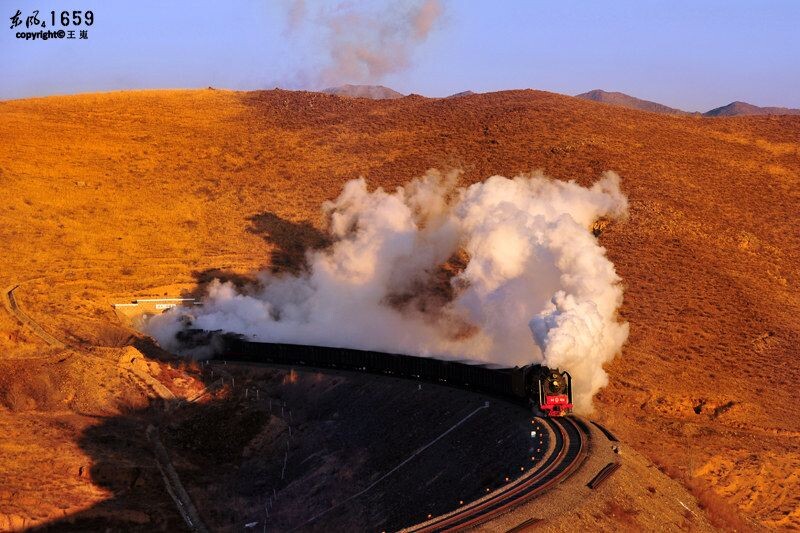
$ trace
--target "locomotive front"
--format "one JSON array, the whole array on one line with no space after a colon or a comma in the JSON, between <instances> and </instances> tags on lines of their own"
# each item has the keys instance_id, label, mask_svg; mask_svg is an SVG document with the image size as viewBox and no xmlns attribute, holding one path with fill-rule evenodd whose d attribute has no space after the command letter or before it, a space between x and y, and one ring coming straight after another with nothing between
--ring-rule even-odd
<instances>
[{"instance_id":1,"label":"locomotive front","mask_svg":"<svg viewBox=\"0 0 800 533\"><path fill-rule=\"evenodd\" d=\"M573 405L571 375L565 371L561 372L557 369L551 369L543 366L538 377L538 393L540 410L547 416L551 417L564 416L572 413Z\"/></svg>"}]
</instances>

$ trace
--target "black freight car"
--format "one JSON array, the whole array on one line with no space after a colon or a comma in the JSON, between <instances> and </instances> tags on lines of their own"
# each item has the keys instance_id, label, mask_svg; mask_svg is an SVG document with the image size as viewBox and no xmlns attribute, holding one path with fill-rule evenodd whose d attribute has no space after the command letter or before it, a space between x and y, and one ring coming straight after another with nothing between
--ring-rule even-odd
<instances>
[{"instance_id":1,"label":"black freight car","mask_svg":"<svg viewBox=\"0 0 800 533\"><path fill-rule=\"evenodd\" d=\"M572 404L571 378L568 373L533 364L521 367L505 368L494 368L483 365L423 357L345 348L250 341L237 334L212 334L219 353L218 358L234 361L329 368L388 375L437 383L477 391L512 400L539 410L548 416L562 416L571 412ZM556 376L560 376L563 386L557 398L552 383Z\"/></svg>"}]
</instances>

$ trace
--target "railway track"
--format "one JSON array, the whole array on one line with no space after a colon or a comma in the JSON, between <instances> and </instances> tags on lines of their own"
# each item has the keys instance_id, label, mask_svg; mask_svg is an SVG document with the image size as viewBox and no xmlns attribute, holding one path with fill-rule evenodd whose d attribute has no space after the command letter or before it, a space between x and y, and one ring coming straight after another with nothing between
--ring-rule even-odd
<instances>
[{"instance_id":1,"label":"railway track","mask_svg":"<svg viewBox=\"0 0 800 533\"><path fill-rule=\"evenodd\" d=\"M255 342L229 336L222 339L223 350L217 360L229 360L237 363L314 368L331 368L339 370L387 375L420 381L431 381L441 384L491 395L513 403L527 405L530 400L519 386L520 368L508 369L494 369L458 362L380 352L331 347ZM450 512L403 530L408 533L463 530L485 523L540 495L568 477L582 464L588 453L589 428L579 418L565 417L561 418L543 418L554 437L552 451L535 469L498 490ZM196 334L203 344L211 343L214 333L194 330L186 338L192 340Z\"/></svg>"},{"instance_id":2,"label":"railway track","mask_svg":"<svg viewBox=\"0 0 800 533\"><path fill-rule=\"evenodd\" d=\"M39 337L52 347L59 349L65 349L66 345L48 333L37 323L25 314L19 306L16 300L14 292L19 286L18 284L4 289L4 304L9 313L16 318L22 324L26 325Z\"/></svg>"},{"instance_id":3,"label":"railway track","mask_svg":"<svg viewBox=\"0 0 800 533\"><path fill-rule=\"evenodd\" d=\"M538 469L522 480L474 502L465 505L454 511L403 530L404 533L426 533L442 531L458 531L474 527L491 520L536 497L566 478L580 466L586 456L588 448L588 437L581 423L571 418L545 419L555 435L555 445L553 451L544 462L540 463Z\"/></svg>"},{"instance_id":4,"label":"railway track","mask_svg":"<svg viewBox=\"0 0 800 533\"><path fill-rule=\"evenodd\" d=\"M548 426L554 437L553 449L546 458L540 461L537 467L525 476L509 482L506 486L472 502L467 503L455 510L404 529L399 533L427 533L443 531L460 531L472 528L488 522L541 495L567 478L579 468L589 453L589 430L580 418L571 416L559 418L543 418L537 419ZM237 364L286 367L286 365L248 361L243 362L234 360ZM319 517L314 517L308 523L312 522Z\"/></svg>"},{"instance_id":5,"label":"railway track","mask_svg":"<svg viewBox=\"0 0 800 533\"><path fill-rule=\"evenodd\" d=\"M571 416L559 418L536 418L547 425L554 437L554 447L547 457L540 461L537 467L525 476L508 482L506 486L472 502L467 503L455 510L401 530L401 533L426 533L444 531L460 531L478 526L509 512L520 505L539 496L567 478L580 467L589 452L589 430L580 418ZM289 368L295 366L270 363L258 363L251 360L242 361L234 358L228 359L237 364ZM323 368L300 365L308 369ZM314 516L306 525L314 521L319 516Z\"/></svg>"}]
</instances>

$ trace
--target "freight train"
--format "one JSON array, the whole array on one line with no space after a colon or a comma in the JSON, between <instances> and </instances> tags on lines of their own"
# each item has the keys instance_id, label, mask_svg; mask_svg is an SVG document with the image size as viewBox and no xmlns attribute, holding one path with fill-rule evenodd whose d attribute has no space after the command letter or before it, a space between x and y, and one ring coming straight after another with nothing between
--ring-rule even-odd
<instances>
[{"instance_id":1,"label":"freight train","mask_svg":"<svg viewBox=\"0 0 800 533\"><path fill-rule=\"evenodd\" d=\"M178 336L185 345L212 344L217 354L215 358L243 362L327 368L387 375L438 383L473 390L508 399L525 405L545 416L553 417L571 414L573 406L572 379L568 372L536 364L510 368L498 368L456 361L355 349L278 343L256 342L235 334L186 330Z\"/></svg>"}]
</instances>

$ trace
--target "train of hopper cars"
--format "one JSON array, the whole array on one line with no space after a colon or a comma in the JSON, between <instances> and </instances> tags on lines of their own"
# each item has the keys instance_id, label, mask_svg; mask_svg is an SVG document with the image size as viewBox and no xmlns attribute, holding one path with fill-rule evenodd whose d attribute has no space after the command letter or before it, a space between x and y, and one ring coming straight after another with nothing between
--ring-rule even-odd
<instances>
[{"instance_id":1,"label":"train of hopper cars","mask_svg":"<svg viewBox=\"0 0 800 533\"><path fill-rule=\"evenodd\" d=\"M568 372L536 364L510 368L497 368L476 364L423 357L356 349L264 342L256 342L235 334L194 330L185 330L179 334L179 339L186 345L213 344L218 358L233 361L328 368L388 375L443 384L476 391L505 398L528 406L542 415L550 417L570 415L573 409L572 378Z\"/></svg>"}]
</instances>

